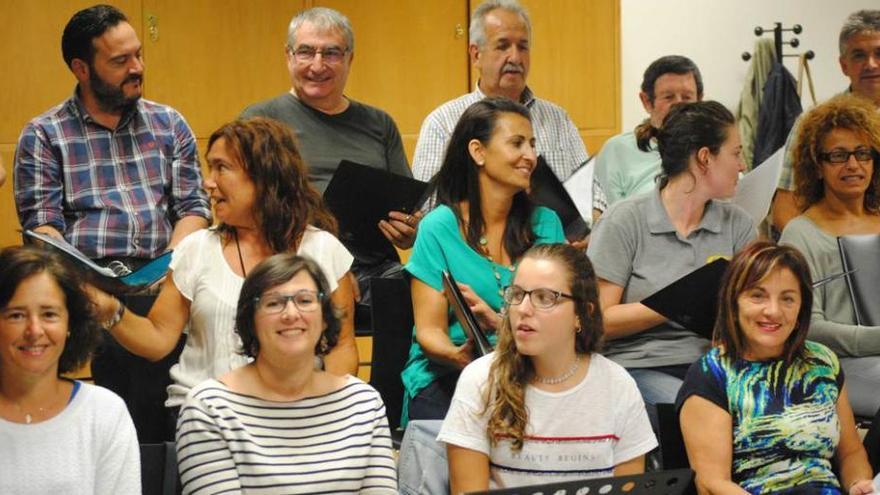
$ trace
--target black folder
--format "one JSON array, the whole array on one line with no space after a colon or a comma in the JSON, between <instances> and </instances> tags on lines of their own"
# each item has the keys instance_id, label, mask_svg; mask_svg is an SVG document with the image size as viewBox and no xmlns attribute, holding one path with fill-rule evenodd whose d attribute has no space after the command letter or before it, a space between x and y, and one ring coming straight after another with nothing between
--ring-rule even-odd
<instances>
[{"instance_id":1,"label":"black folder","mask_svg":"<svg viewBox=\"0 0 880 495\"><path fill-rule=\"evenodd\" d=\"M392 247L377 226L379 220L388 219L388 211L398 211L410 214L414 213L424 200L428 183L346 160L342 160L330 181L323 195L325 203L335 216L339 224L339 237L343 242L376 252L387 250Z\"/></svg>"},{"instance_id":2,"label":"black folder","mask_svg":"<svg viewBox=\"0 0 880 495\"><path fill-rule=\"evenodd\" d=\"M841 261L845 272L851 272L846 275L846 280L855 312L858 325L871 326L880 325L880 234L842 236L837 238Z\"/></svg>"},{"instance_id":3,"label":"black folder","mask_svg":"<svg viewBox=\"0 0 880 495\"><path fill-rule=\"evenodd\" d=\"M85 273L89 281L97 287L112 294L119 295L139 292L149 287L162 279L167 272L171 259L172 252L168 251L150 261L136 270L121 272L108 267L101 267L65 240L30 230L24 230L23 234L27 237L40 241L46 246L61 254L76 267Z\"/></svg>"},{"instance_id":4,"label":"black folder","mask_svg":"<svg viewBox=\"0 0 880 495\"><path fill-rule=\"evenodd\" d=\"M727 259L719 258L703 266L680 278L641 301L646 306L656 311L667 318L700 335L711 339L717 312L717 301L723 275L729 263Z\"/></svg>"},{"instance_id":5,"label":"black folder","mask_svg":"<svg viewBox=\"0 0 880 495\"><path fill-rule=\"evenodd\" d=\"M536 167L532 173L530 195L535 204L546 206L556 212L562 222L566 238L570 241L576 241L584 239L590 232L589 226L581 216L574 202L565 188L548 165L543 157L539 155Z\"/></svg>"},{"instance_id":6,"label":"black folder","mask_svg":"<svg viewBox=\"0 0 880 495\"><path fill-rule=\"evenodd\" d=\"M464 331L468 338L471 339L474 345L474 356L479 357L492 352L493 348L486 335L478 323L475 316L470 309L454 278L449 272L444 270L442 273L442 281L447 300L451 306L456 317L461 324Z\"/></svg>"},{"instance_id":7,"label":"black folder","mask_svg":"<svg viewBox=\"0 0 880 495\"><path fill-rule=\"evenodd\" d=\"M694 472L688 468L674 470L656 471L633 475L589 479L573 481L555 482L544 484L502 489L498 489L480 492L471 492L467 495L531 495L535 494L592 495L615 495L619 494L634 495L660 494L667 495L681 495L693 486Z\"/></svg>"}]
</instances>

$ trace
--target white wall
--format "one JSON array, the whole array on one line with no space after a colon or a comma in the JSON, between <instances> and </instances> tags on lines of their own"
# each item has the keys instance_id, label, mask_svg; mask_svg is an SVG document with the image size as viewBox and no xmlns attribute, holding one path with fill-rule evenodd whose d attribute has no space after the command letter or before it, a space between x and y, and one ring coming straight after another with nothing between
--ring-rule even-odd
<instances>
[{"instance_id":1,"label":"white wall","mask_svg":"<svg viewBox=\"0 0 880 495\"><path fill-rule=\"evenodd\" d=\"M865 8L880 9L879 0L621 0L622 129L631 129L647 116L637 97L644 71L651 62L663 55L678 54L687 56L694 60L702 72L706 98L716 100L734 110L739 100L745 75L749 64L741 59L742 51L752 51L755 42L754 27L772 28L775 22L781 22L785 28L798 23L805 29L799 36L784 32L784 40L796 36L802 42L796 50L784 44L784 52L791 53L812 50L817 56L810 62L818 100L825 99L848 87L848 79L841 73L838 63L838 34L845 18L854 11ZM797 77L797 58L785 58L785 65ZM806 88L802 94L804 107L809 106ZM773 40L771 32L763 36Z\"/></svg>"}]
</instances>

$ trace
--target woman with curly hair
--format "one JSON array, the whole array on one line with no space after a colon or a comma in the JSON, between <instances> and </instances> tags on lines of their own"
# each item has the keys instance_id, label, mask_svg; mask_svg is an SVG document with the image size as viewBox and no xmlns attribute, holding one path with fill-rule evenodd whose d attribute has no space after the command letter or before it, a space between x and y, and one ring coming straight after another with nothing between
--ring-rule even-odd
<instances>
[{"instance_id":1,"label":"woman with curly hair","mask_svg":"<svg viewBox=\"0 0 880 495\"><path fill-rule=\"evenodd\" d=\"M583 252L563 243L534 246L523 256L512 283L504 292L506 311L495 351L469 364L462 373L438 440L447 443L451 493L457 493L534 484L554 480L624 475L643 472L645 454L657 445L637 385L622 367L597 353L604 333L595 276L591 263Z\"/></svg>"},{"instance_id":2,"label":"woman with curly hair","mask_svg":"<svg viewBox=\"0 0 880 495\"><path fill-rule=\"evenodd\" d=\"M77 494L110 493L141 493L138 442L133 423L122 399L103 388L65 378L61 375L78 369L87 362L101 333L91 304L81 285L80 275L65 264L54 254L31 247L11 247L0 251L0 457L4 465L0 472L0 493L54 493Z\"/></svg>"},{"instance_id":3,"label":"woman with curly hair","mask_svg":"<svg viewBox=\"0 0 880 495\"><path fill-rule=\"evenodd\" d=\"M173 382L169 387L166 407L175 408L181 405L188 391L202 381L220 376L249 362L247 357L237 353L241 345L234 332L233 323L240 290L246 276L261 261L276 253L289 252L311 256L319 263L330 283L330 298L344 313L339 343L323 360L326 370L341 375L356 373L358 364L353 328L353 295L349 271L353 258L334 235L336 224L317 191L309 184L306 169L290 128L270 119L257 118L227 123L210 136L206 155L209 173L204 181L220 225L190 234L175 249L170 266L170 272L147 318L136 316L113 298L100 294L96 298L109 332L132 353L153 360L161 359L174 347L184 329L189 326L188 337L179 361L170 371Z\"/></svg>"},{"instance_id":4,"label":"woman with curly hair","mask_svg":"<svg viewBox=\"0 0 880 495\"><path fill-rule=\"evenodd\" d=\"M842 95L834 98L808 112L801 120L793 156L796 198L803 213L788 223L779 242L796 247L805 255L814 279L819 280L843 272L836 237L857 234L880 234L880 176L876 168L880 146L880 115L870 102L851 95ZM880 405L880 327L857 326L854 311L845 280L841 277L815 289L809 337L830 347L839 355L841 364L847 375L851 401L856 416L873 417Z\"/></svg>"}]
</instances>

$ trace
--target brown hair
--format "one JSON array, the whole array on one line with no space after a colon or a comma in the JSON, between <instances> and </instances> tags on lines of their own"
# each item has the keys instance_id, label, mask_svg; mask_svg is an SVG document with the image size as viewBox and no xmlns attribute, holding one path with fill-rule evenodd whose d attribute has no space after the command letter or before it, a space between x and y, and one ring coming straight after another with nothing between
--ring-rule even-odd
<instances>
[{"instance_id":1,"label":"brown hair","mask_svg":"<svg viewBox=\"0 0 880 495\"><path fill-rule=\"evenodd\" d=\"M719 309L713 333L713 344L722 348L724 355L734 360L742 358L745 350L745 338L739 323L738 297L744 292L757 286L768 276L777 270L788 269L798 281L800 292L801 302L794 330L785 343L783 355L787 363L803 354L810 322L813 297L810 271L806 261L798 250L790 246L778 245L765 241L756 241L747 246L732 259L722 280L722 288L719 294Z\"/></svg>"},{"instance_id":2,"label":"brown hair","mask_svg":"<svg viewBox=\"0 0 880 495\"><path fill-rule=\"evenodd\" d=\"M524 401L525 386L535 373L531 360L518 352L510 325L509 310L504 317L495 351L495 358L490 368L486 393L486 410L491 412L487 427L487 432L493 444L501 437L512 438L514 450L521 450L528 421L528 413ZM590 353L601 349L603 333L603 323L599 304L596 277L591 263L584 252L566 244L544 244L531 247L522 258L553 260L567 272L567 283L571 288L575 313L580 323L580 330L575 337L575 349L578 354Z\"/></svg>"},{"instance_id":3,"label":"brown hair","mask_svg":"<svg viewBox=\"0 0 880 495\"><path fill-rule=\"evenodd\" d=\"M824 194L824 184L821 174L822 164L818 155L826 150L821 150L822 140L835 129L847 129L859 136L866 138L875 152L874 167L869 186L864 197L864 208L872 212L880 211L880 176L877 169L877 150L880 150L880 115L870 101L848 94L837 96L811 110L800 119L792 154L795 194L800 209L805 210L823 198Z\"/></svg>"},{"instance_id":4,"label":"brown hair","mask_svg":"<svg viewBox=\"0 0 880 495\"><path fill-rule=\"evenodd\" d=\"M222 126L211 135L208 142L208 150L219 138L224 138L231 153L239 159L245 171L254 184L256 199L254 212L257 225L265 240L274 252L295 251L307 226L311 225L334 234L337 230L336 220L326 207L318 191L309 183L307 171L292 132L287 126L271 119L254 118L234 121ZM221 223L217 229L224 233L232 232L235 228Z\"/></svg>"}]
</instances>

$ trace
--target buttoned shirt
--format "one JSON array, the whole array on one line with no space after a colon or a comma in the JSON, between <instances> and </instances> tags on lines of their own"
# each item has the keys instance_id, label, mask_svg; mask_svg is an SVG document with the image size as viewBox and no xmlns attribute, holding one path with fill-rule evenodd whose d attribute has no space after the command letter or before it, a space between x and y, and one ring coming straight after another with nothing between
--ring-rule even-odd
<instances>
[{"instance_id":1,"label":"buttoned shirt","mask_svg":"<svg viewBox=\"0 0 880 495\"><path fill-rule=\"evenodd\" d=\"M14 175L14 191L19 220L25 230L47 225L57 229L72 244L90 258L119 257L152 258L166 249L176 221L191 214L210 219L210 205L203 189L195 139L191 130L181 115L170 107L142 99L123 115L115 129L106 128L89 116L76 92L71 98L30 121L23 130L16 149Z\"/></svg>"},{"instance_id":2,"label":"buttoned shirt","mask_svg":"<svg viewBox=\"0 0 880 495\"><path fill-rule=\"evenodd\" d=\"M560 181L563 181L588 160L587 151L577 129L563 108L551 102L535 97L528 87L523 92L521 101L530 111L537 153L543 156ZM423 122L413 158L413 176L423 181L429 181L440 169L445 153L446 146L459 119L468 107L487 96L477 87L475 91L445 103L433 111Z\"/></svg>"}]
</instances>

